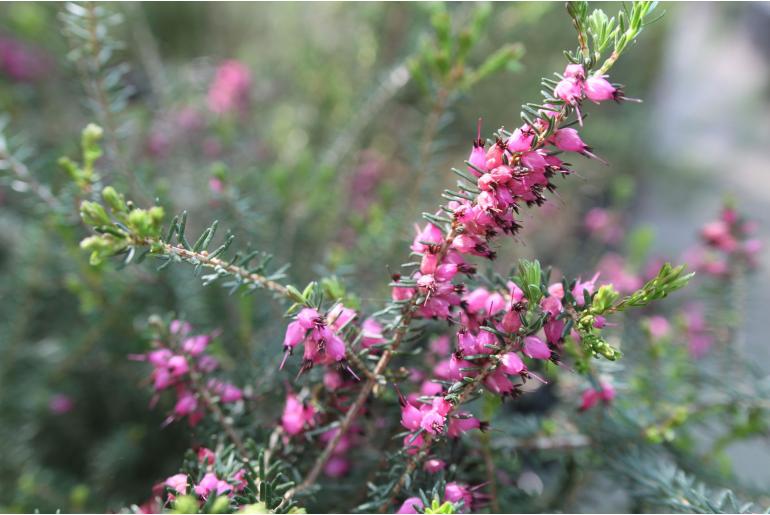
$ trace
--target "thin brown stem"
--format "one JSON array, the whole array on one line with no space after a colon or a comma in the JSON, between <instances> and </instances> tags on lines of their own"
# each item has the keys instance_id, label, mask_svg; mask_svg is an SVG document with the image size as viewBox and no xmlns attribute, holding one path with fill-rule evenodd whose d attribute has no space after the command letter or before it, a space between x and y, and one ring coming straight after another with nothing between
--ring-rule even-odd
<instances>
[{"instance_id":1,"label":"thin brown stem","mask_svg":"<svg viewBox=\"0 0 770 515\"><path fill-rule=\"evenodd\" d=\"M497 477L495 465L490 443L490 437L489 433L483 432L480 434L481 450L484 461L487 479L489 486L489 492L491 505L493 513L501 513L501 508L499 503L497 487Z\"/></svg>"},{"instance_id":2,"label":"thin brown stem","mask_svg":"<svg viewBox=\"0 0 770 515\"><path fill-rule=\"evenodd\" d=\"M185 248L180 244L174 245L155 239L139 239L137 238L132 241L137 245L153 247L160 247L160 252L154 251L158 253L177 256L184 261L202 265L207 268L223 270L231 274L239 277L248 283L255 284L268 290L286 297L290 298L289 292L288 288L281 284L262 275L215 257L210 257L207 251L196 252Z\"/></svg>"},{"instance_id":3,"label":"thin brown stem","mask_svg":"<svg viewBox=\"0 0 770 515\"><path fill-rule=\"evenodd\" d=\"M426 456L431 444L432 435L428 435L424 438L424 442L420 449L409 462L407 466L391 492L388 500L381 505L378 511L380 513L386 513L393 502L398 496L406 483L406 478L410 476L416 469L419 464Z\"/></svg>"}]
</instances>

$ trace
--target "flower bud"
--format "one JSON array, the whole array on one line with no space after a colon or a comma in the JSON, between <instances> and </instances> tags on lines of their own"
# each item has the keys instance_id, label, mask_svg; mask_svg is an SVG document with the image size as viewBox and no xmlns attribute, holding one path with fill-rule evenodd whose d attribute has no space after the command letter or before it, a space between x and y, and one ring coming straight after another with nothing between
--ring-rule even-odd
<instances>
[{"instance_id":1,"label":"flower bud","mask_svg":"<svg viewBox=\"0 0 770 515\"><path fill-rule=\"evenodd\" d=\"M81 217L86 224L93 226L111 225L112 221L102 205L98 203L89 201L82 201L80 208Z\"/></svg>"},{"instance_id":2,"label":"flower bud","mask_svg":"<svg viewBox=\"0 0 770 515\"><path fill-rule=\"evenodd\" d=\"M102 191L102 197L108 206L116 213L123 213L127 211L127 207L123 195L119 194L113 187L107 185Z\"/></svg>"}]
</instances>

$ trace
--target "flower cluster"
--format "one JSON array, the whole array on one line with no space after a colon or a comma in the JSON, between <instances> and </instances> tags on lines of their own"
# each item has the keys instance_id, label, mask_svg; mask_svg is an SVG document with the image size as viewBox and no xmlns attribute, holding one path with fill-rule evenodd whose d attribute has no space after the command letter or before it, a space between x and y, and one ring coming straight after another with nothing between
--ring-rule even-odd
<instances>
[{"instance_id":1,"label":"flower cluster","mask_svg":"<svg viewBox=\"0 0 770 515\"><path fill-rule=\"evenodd\" d=\"M154 485L152 499L139 507L139 513L159 513L162 507L171 507L182 497L193 502L190 508L199 508L205 505L211 497L222 497L227 500L240 493L246 488L247 484L246 476L248 472L243 468L238 468L233 472L226 474L216 470L217 456L215 452L205 447L199 447L196 454L198 474L177 473ZM199 476L197 480L193 480L195 476Z\"/></svg>"},{"instance_id":2,"label":"flower cluster","mask_svg":"<svg viewBox=\"0 0 770 515\"><path fill-rule=\"evenodd\" d=\"M300 373L307 371L315 365L335 365L339 369L347 370L350 374L357 378L346 362L346 344L340 334L356 316L356 311L337 303L328 312L321 314L317 309L308 307L301 309L292 322L288 324L283 345L285 353L280 368L282 369L288 357L299 343L303 345L303 359Z\"/></svg>"},{"instance_id":3,"label":"flower cluster","mask_svg":"<svg viewBox=\"0 0 770 515\"><path fill-rule=\"evenodd\" d=\"M571 64L566 67L562 78L555 87L554 92L555 96L574 107L579 120L582 126L582 118L580 112L580 105L584 98L597 103L609 100L619 101L628 99L624 97L621 90L606 80L607 75L591 75L587 76L584 67L580 64Z\"/></svg>"},{"instance_id":4,"label":"flower cluster","mask_svg":"<svg viewBox=\"0 0 770 515\"><path fill-rule=\"evenodd\" d=\"M757 258L762 246L761 242L758 238L751 236L756 232L757 224L740 216L738 212L729 206L724 206L718 219L704 225L699 233L703 244L688 253L687 257L696 269L711 276L724 278L735 274L738 267L753 269L757 267Z\"/></svg>"},{"instance_id":5,"label":"flower cluster","mask_svg":"<svg viewBox=\"0 0 770 515\"><path fill-rule=\"evenodd\" d=\"M614 387L608 382L602 381L598 387L588 387L582 394L579 409L581 411L585 411L589 410L595 406L601 401L608 405L614 400L616 393Z\"/></svg>"},{"instance_id":6,"label":"flower cluster","mask_svg":"<svg viewBox=\"0 0 770 515\"><path fill-rule=\"evenodd\" d=\"M444 492L444 500L458 507L462 513L470 513L475 506L479 504L478 501L484 498L483 495L475 491L477 487L470 487L462 483L456 482L448 482L445 487ZM419 497L410 497L404 501L400 507L396 512L398 514L414 514L421 513L426 507L424 501Z\"/></svg>"},{"instance_id":7,"label":"flower cluster","mask_svg":"<svg viewBox=\"0 0 770 515\"><path fill-rule=\"evenodd\" d=\"M191 426L195 426L205 415L206 396L225 404L235 403L243 399L243 393L241 389L229 383L212 377L203 383L203 379L219 367L218 360L205 352L215 335L211 334L192 335L190 323L175 320L169 325L167 339L158 338L153 341L154 349L144 354L131 355L130 359L137 361L145 361L151 364L153 368L150 378L155 393L150 405L156 404L162 391L173 390L176 395L176 402L164 425L186 417Z\"/></svg>"},{"instance_id":8,"label":"flower cluster","mask_svg":"<svg viewBox=\"0 0 770 515\"><path fill-rule=\"evenodd\" d=\"M506 291L491 292L485 288L479 287L461 297L456 318L461 327L456 334L456 349L449 357L438 362L433 368L434 379L424 381L418 394L401 399L401 423L410 433L403 439L408 454L417 454L424 442L423 433L434 435L445 434L451 438L473 429L484 429L487 425L467 412L457 411L455 403L448 401L452 389L446 389L444 385L462 384L469 379L478 379L489 392L503 396L518 396L525 381L532 378L544 381L530 370L537 360L559 363L567 330L566 322L571 316L569 312L585 308L585 297L594 294L598 274L587 281L576 281L565 291L565 282L552 283L540 300L527 298L522 288L512 281L508 282ZM603 327L606 321L598 315L593 322L597 328ZM568 334L576 341L581 340L577 331L571 330ZM536 318L537 324L529 325Z\"/></svg>"},{"instance_id":9,"label":"flower cluster","mask_svg":"<svg viewBox=\"0 0 770 515\"><path fill-rule=\"evenodd\" d=\"M521 203L542 205L545 200L544 191L556 189L551 180L556 174L570 173L563 161L554 154L558 152L573 152L589 157L596 158L573 127L556 128L566 115L566 106L558 107L551 105L540 111L540 117L530 124L525 124L509 134L501 131L497 140L488 148L480 136L480 125L468 161L468 170L472 175L474 197L453 199L447 206L452 215L453 226L460 229L453 232L450 239L437 224L429 223L417 233L411 248L413 252L421 257L420 269L412 277L414 285L396 285L393 290L393 300L409 299L418 292L427 299L421 304L420 315L427 318L449 319L451 311L460 305L462 285L453 284L452 280L459 273L471 273L476 269L466 263L464 256L471 255L494 259L495 253L491 246L491 240L500 233L514 234L520 226L514 217ZM577 88L567 104L572 105L585 97L597 102L614 98L613 95L599 95L597 91L606 91L604 77L585 78L582 65L569 65L566 72Z\"/></svg>"}]
</instances>

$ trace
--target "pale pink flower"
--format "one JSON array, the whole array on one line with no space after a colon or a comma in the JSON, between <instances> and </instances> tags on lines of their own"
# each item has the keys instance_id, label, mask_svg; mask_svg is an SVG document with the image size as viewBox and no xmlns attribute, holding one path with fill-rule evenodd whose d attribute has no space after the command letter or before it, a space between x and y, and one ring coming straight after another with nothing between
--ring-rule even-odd
<instances>
[{"instance_id":1,"label":"pale pink flower","mask_svg":"<svg viewBox=\"0 0 770 515\"><path fill-rule=\"evenodd\" d=\"M247 67L238 61L228 60L221 64L218 68L213 82L208 93L208 106L211 111L221 114L244 110L248 107L249 91L251 84L251 76Z\"/></svg>"},{"instance_id":2,"label":"pale pink flower","mask_svg":"<svg viewBox=\"0 0 770 515\"><path fill-rule=\"evenodd\" d=\"M181 473L169 477L165 480L164 484L180 494L185 494L187 490L188 484L188 475Z\"/></svg>"}]
</instances>

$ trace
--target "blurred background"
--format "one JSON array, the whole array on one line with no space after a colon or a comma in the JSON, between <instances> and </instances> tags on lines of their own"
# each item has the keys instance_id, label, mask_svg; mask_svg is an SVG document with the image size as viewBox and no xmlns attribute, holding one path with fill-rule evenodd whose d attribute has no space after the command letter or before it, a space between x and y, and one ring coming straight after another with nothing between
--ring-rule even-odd
<instances>
[{"instance_id":1,"label":"blurred background","mask_svg":"<svg viewBox=\"0 0 770 515\"><path fill-rule=\"evenodd\" d=\"M70 18L90 15L55 3L4 3L0 8L0 112L4 113L0 211L0 511L105 511L144 500L154 482L173 473L196 435L179 424L160 428L166 407L150 408L144 368L126 356L147 349L146 322L149 315L174 313L201 328L223 330L215 351L232 376L258 393L273 382L283 328L280 309L262 295L229 298L223 289L202 287L189 268L172 266L156 274L151 263L120 271L113 263L94 268L76 245L86 232L78 223L67 176L56 164L61 155L77 156L81 129L91 120L105 127L107 154L98 168L106 183L121 184L141 205L157 197L169 214L187 209L192 232L218 218L242 243L272 253L276 264L292 263L287 273L295 285L332 273L347 285L363 310L372 312L388 297L387 278L406 257L418 214L436 209L441 191L456 182L449 169L465 160L481 116L485 132L519 126L520 104L539 99L539 78L564 69L562 50L574 47L574 35L561 3L479 4L368 3L364 4L132 3L106 5L100 15L110 34L94 36ZM629 271L656 257L680 260L697 241L699 227L716 216L725 198L758 223L758 237L767 240L770 223L770 179L767 162L770 136L770 7L768 3L683 3L658 6L665 15L652 24L613 70L611 78L644 103L590 107L583 138L610 166L576 159L577 178L562 183L546 209L523 213L524 232L501 249L495 268L506 272L517 257L536 257L568 275L594 270L609 248L623 252ZM770 302L769 253L764 253L757 273L742 288L740 325L747 352L760 364L770 360L765 312ZM737 475L748 481L770 482L766 439L759 438L727 445ZM603 208L620 232L601 243L586 237L586 215L593 208ZM447 31L466 38L467 51L446 54L441 48ZM98 82L115 96L102 104L89 88ZM107 52L96 65L88 60L95 43ZM278 414L280 401L265 404L268 417Z\"/></svg>"}]
</instances>

